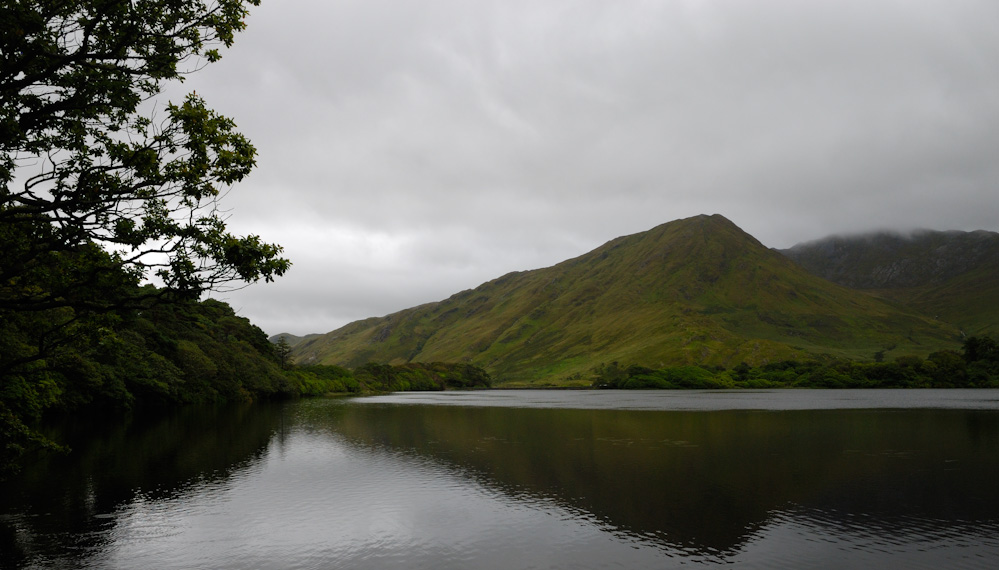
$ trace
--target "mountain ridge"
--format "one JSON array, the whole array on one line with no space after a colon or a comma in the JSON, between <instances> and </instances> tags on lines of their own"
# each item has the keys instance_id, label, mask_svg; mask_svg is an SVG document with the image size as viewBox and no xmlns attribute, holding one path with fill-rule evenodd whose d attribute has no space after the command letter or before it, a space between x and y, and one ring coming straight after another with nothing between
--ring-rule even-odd
<instances>
[{"instance_id":1,"label":"mountain ridge","mask_svg":"<svg viewBox=\"0 0 999 570\"><path fill-rule=\"evenodd\" d=\"M910 233L884 232L846 236L833 236L796 245L781 252L815 274L843 285L863 290L880 297L904 304L952 324L968 335L997 332L999 320L999 233L979 230L969 232L955 231L918 230Z\"/></svg>"},{"instance_id":2,"label":"mountain ridge","mask_svg":"<svg viewBox=\"0 0 999 570\"><path fill-rule=\"evenodd\" d=\"M815 274L852 288L863 289L892 289L941 284L986 263L999 261L999 234L982 230L967 232L954 230L940 231L922 229L907 233L895 232L881 232L842 236L832 236L799 244L779 251Z\"/></svg>"}]
</instances>

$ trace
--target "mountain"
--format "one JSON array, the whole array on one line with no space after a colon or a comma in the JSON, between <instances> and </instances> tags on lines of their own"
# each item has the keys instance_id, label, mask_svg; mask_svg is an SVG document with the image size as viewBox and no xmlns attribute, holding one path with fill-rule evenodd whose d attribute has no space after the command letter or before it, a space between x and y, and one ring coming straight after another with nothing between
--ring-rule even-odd
<instances>
[{"instance_id":1,"label":"mountain","mask_svg":"<svg viewBox=\"0 0 999 570\"><path fill-rule=\"evenodd\" d=\"M304 336L298 336L288 333L279 333L268 338L268 341L275 344L279 342L282 338L292 347L302 342L322 336L321 334L308 334Z\"/></svg>"},{"instance_id":2,"label":"mountain","mask_svg":"<svg viewBox=\"0 0 999 570\"><path fill-rule=\"evenodd\" d=\"M781 252L812 273L846 286L864 290L895 302L901 303L953 325L970 335L999 331L999 233L978 230L973 232L924 230L908 234L883 232L874 234L850 236L836 236L797 245Z\"/></svg>"},{"instance_id":3,"label":"mountain","mask_svg":"<svg viewBox=\"0 0 999 570\"><path fill-rule=\"evenodd\" d=\"M721 215L680 219L638 234L617 238L590 252L548 268L511 273L441 301L354 323L293 347L295 361L356 367L369 361L388 363L447 361L471 362L488 370L497 383L556 384L586 383L594 366L611 362L656 367L674 364L735 365L741 362L752 364L822 354L868 359L877 351L922 354L943 347L957 348L957 330L894 304L816 277L777 251L770 250Z\"/></svg>"}]
</instances>

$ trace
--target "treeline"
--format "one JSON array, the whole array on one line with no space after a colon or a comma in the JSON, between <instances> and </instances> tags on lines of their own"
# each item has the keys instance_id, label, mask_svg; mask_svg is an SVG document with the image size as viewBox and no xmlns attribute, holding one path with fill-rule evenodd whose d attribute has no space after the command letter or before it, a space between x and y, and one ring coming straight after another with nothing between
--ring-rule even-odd
<instances>
[{"instance_id":1,"label":"treeline","mask_svg":"<svg viewBox=\"0 0 999 570\"><path fill-rule=\"evenodd\" d=\"M171 300L158 296L160 292L148 286L134 291L135 301L129 309L97 312L76 311L69 307L37 311L5 311L0 314L0 386L0 471L14 466L17 458L33 447L56 447L30 427L44 416L87 410L114 414L128 409L239 401L294 396L298 390L294 383L284 374L264 333L244 318L237 316L227 304L212 300L200 302Z\"/></svg>"},{"instance_id":2,"label":"treeline","mask_svg":"<svg viewBox=\"0 0 999 570\"><path fill-rule=\"evenodd\" d=\"M237 316L227 304L212 299L201 302L150 303L141 309L104 316L104 323L89 323L102 329L89 335L84 331L62 337L60 344L47 347L30 358L33 343L21 342L15 329L4 327L0 348L6 356L16 354L21 344L25 356L17 367L7 370L0 388L0 405L21 418L35 419L44 412L64 412L84 408L126 409L135 406L164 406L193 403L216 403L293 396L297 388L284 374L264 333L244 318Z\"/></svg>"},{"instance_id":3,"label":"treeline","mask_svg":"<svg viewBox=\"0 0 999 570\"><path fill-rule=\"evenodd\" d=\"M352 370L337 366L318 365L295 367L287 372L304 395L316 395L328 393L360 393L406 391L438 391L452 389L488 388L493 384L489 374L479 367L467 364L434 362L430 363L411 363L396 365L369 363Z\"/></svg>"},{"instance_id":4,"label":"treeline","mask_svg":"<svg viewBox=\"0 0 999 570\"><path fill-rule=\"evenodd\" d=\"M655 369L639 366L622 366L615 362L597 367L594 371L593 387L602 388L637 389L718 389L741 388L948 388L999 388L999 344L989 336L967 337L960 352L949 350L935 352L925 357L903 356L891 361L862 362L830 358L825 360L783 361L752 367L742 363L730 369L693 366L678 366Z\"/></svg>"},{"instance_id":5,"label":"treeline","mask_svg":"<svg viewBox=\"0 0 999 570\"><path fill-rule=\"evenodd\" d=\"M29 427L46 415L70 413L83 410L117 413L129 409L291 398L326 394L487 387L492 383L488 373L472 365L436 363L395 366L368 364L353 371L335 366L293 367L262 330L236 314L228 304L215 300L161 303L151 300L141 309L97 316L71 334L63 330L59 343L44 347L32 334L46 313L9 313L0 322L0 454L0 474L29 448L57 447Z\"/></svg>"}]
</instances>

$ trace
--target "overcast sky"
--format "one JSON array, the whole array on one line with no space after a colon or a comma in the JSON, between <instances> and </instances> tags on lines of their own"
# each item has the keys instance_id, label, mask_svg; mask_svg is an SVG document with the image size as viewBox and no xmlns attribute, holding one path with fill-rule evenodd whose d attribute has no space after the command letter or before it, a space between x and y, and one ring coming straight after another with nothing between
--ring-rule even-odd
<instances>
[{"instance_id":1,"label":"overcast sky","mask_svg":"<svg viewBox=\"0 0 999 570\"><path fill-rule=\"evenodd\" d=\"M999 1L903 0L684 0L392 0L264 0L223 60L194 74L181 88L197 90L215 110L233 118L259 150L259 167L226 197L231 229L282 244L294 267L276 282L218 296L270 334L328 332L354 320L382 315L445 297L509 272L543 267L582 254L617 236L640 232L672 220L699 214L722 214L772 248L831 235L879 229L999 229Z\"/></svg>"}]
</instances>

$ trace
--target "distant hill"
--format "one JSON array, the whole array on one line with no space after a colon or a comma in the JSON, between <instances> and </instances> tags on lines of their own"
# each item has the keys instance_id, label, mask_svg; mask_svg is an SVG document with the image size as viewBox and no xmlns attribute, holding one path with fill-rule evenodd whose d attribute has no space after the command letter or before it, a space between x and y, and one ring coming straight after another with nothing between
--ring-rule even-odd
<instances>
[{"instance_id":1,"label":"distant hill","mask_svg":"<svg viewBox=\"0 0 999 570\"><path fill-rule=\"evenodd\" d=\"M954 325L969 335L999 331L999 234L992 232L930 231L925 230L906 234L886 232L853 236L836 236L797 245L781 252L814 274L846 286L865 290L906 305Z\"/></svg>"},{"instance_id":2,"label":"distant hill","mask_svg":"<svg viewBox=\"0 0 999 570\"><path fill-rule=\"evenodd\" d=\"M310 334L303 336L298 336L288 333L279 333L268 338L269 342L277 344L283 337L289 346L293 347L303 341L310 340L323 335L319 334Z\"/></svg>"},{"instance_id":3,"label":"distant hill","mask_svg":"<svg viewBox=\"0 0 999 570\"><path fill-rule=\"evenodd\" d=\"M468 362L485 368L497 382L585 384L594 366L615 361L652 367L681 364L733 366L741 362L753 364L825 354L867 359L880 349L893 354L925 354L935 349L959 347L958 330L901 306L817 277L776 251L767 248L720 215L675 220L643 233L617 238L584 255L547 268L509 274L441 301L354 323L294 346L293 354L299 363L320 363L356 367L369 361L389 363L448 361Z\"/></svg>"}]
</instances>

